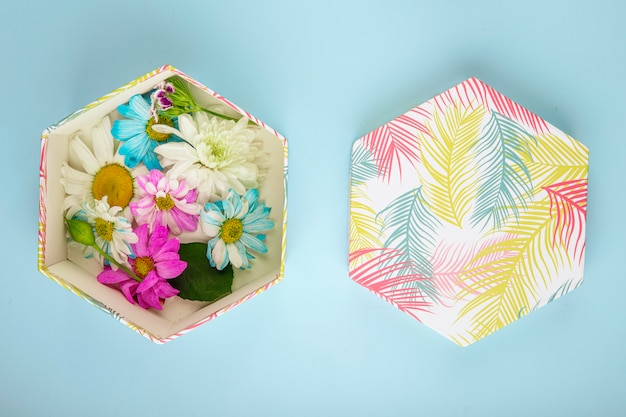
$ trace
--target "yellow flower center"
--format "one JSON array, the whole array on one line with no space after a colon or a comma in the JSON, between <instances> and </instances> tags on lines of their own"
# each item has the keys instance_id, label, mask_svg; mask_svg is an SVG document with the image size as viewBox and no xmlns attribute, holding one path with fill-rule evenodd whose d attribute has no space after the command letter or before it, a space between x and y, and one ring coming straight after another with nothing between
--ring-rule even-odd
<instances>
[{"instance_id":1,"label":"yellow flower center","mask_svg":"<svg viewBox=\"0 0 626 417\"><path fill-rule=\"evenodd\" d=\"M218 161L222 161L226 158L227 148L223 143L219 142L213 142L215 143L211 143L211 149L212 153Z\"/></svg>"},{"instance_id":2,"label":"yellow flower center","mask_svg":"<svg viewBox=\"0 0 626 417\"><path fill-rule=\"evenodd\" d=\"M236 218L232 218L224 221L222 225L221 232L221 238L226 244L232 243L236 241L240 238L243 233L243 226L242 221Z\"/></svg>"},{"instance_id":3,"label":"yellow flower center","mask_svg":"<svg viewBox=\"0 0 626 417\"><path fill-rule=\"evenodd\" d=\"M155 197L155 203L159 210L168 210L172 209L175 205L171 198L169 194L167 194L163 197Z\"/></svg>"},{"instance_id":4,"label":"yellow flower center","mask_svg":"<svg viewBox=\"0 0 626 417\"><path fill-rule=\"evenodd\" d=\"M95 175L92 185L92 192L95 199L100 200L106 195L108 198L108 203L110 207L117 206L123 208L127 207L133 196L133 179L128 169L118 164L104 165Z\"/></svg>"},{"instance_id":5,"label":"yellow flower center","mask_svg":"<svg viewBox=\"0 0 626 417\"><path fill-rule=\"evenodd\" d=\"M199 162L205 167L213 169L222 167L231 163L234 156L233 143L228 141L228 138L221 135L206 134L204 137L195 144L195 149L199 159Z\"/></svg>"},{"instance_id":6,"label":"yellow flower center","mask_svg":"<svg viewBox=\"0 0 626 417\"><path fill-rule=\"evenodd\" d=\"M153 260L149 257L137 257L134 262L133 270L137 276L143 279L147 276L149 272L155 269Z\"/></svg>"},{"instance_id":7,"label":"yellow flower center","mask_svg":"<svg viewBox=\"0 0 626 417\"><path fill-rule=\"evenodd\" d=\"M108 221L101 218L96 218L95 223L95 228L96 234L106 241L111 241L113 236L114 224L113 222Z\"/></svg>"},{"instance_id":8,"label":"yellow flower center","mask_svg":"<svg viewBox=\"0 0 626 417\"><path fill-rule=\"evenodd\" d=\"M173 121L166 117L159 115L157 122L152 116L148 121L146 127L146 132L149 137L153 140L159 142L163 142L167 140L171 136L170 134L162 133L156 131L151 127L155 124L162 124L166 125L170 127L174 127Z\"/></svg>"}]
</instances>

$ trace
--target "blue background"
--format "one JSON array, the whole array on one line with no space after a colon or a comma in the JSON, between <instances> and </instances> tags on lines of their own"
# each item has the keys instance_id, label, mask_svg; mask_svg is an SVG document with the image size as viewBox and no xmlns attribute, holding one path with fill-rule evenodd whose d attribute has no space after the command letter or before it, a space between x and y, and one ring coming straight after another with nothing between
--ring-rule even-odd
<instances>
[{"instance_id":1,"label":"blue background","mask_svg":"<svg viewBox=\"0 0 626 417\"><path fill-rule=\"evenodd\" d=\"M0 91L1 195L0 384L0 416L210 416L621 416L626 415L626 301L624 187L626 67L626 3L618 0L572 1L330 1L300 2L276 1L198 2L150 1L0 1ZM39 138L42 129L113 89L169 62L255 115L289 138L290 154L288 247L285 280L270 290L204 326L164 346L154 345L36 272ZM573 293L468 348L460 348L353 283L347 276L349 151L353 140L472 75L481 79L589 146L591 157L585 285Z\"/></svg>"}]
</instances>

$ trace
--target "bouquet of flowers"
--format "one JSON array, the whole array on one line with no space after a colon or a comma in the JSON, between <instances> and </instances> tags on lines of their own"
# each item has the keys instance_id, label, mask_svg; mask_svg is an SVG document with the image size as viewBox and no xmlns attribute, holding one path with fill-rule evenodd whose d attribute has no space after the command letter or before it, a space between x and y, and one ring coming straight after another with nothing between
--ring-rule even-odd
<instances>
[{"instance_id":1,"label":"bouquet of flowers","mask_svg":"<svg viewBox=\"0 0 626 417\"><path fill-rule=\"evenodd\" d=\"M269 208L260 199L258 190L268 171L268 156L258 135L259 127L244 117L229 116L225 108L199 106L186 82L175 76L158 84L148 93L135 95L91 128L76 133L70 140L70 154L75 164L62 163L61 182L65 191L63 207L70 245L78 245L86 258L94 258L102 268L96 278L100 283L119 289L128 301L141 307L161 310L166 299L176 296L186 299L212 302L231 293L234 268L253 268L255 256L266 254L265 234L274 227Z\"/></svg>"}]
</instances>

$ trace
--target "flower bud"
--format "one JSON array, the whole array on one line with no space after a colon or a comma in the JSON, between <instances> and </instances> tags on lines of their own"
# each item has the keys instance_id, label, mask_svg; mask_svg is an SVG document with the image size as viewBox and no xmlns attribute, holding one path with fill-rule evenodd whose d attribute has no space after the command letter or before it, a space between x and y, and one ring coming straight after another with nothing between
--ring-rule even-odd
<instances>
[{"instance_id":1,"label":"flower bud","mask_svg":"<svg viewBox=\"0 0 626 417\"><path fill-rule=\"evenodd\" d=\"M95 244L95 238L93 233L92 226L88 223L84 221L76 219L65 219L66 224L71 237L75 241L84 245L91 246Z\"/></svg>"}]
</instances>

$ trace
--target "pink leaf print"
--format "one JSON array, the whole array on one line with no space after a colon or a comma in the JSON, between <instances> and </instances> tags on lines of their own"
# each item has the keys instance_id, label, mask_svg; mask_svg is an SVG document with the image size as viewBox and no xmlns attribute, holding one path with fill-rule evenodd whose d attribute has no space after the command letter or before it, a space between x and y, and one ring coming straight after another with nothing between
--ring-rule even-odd
<instances>
[{"instance_id":1,"label":"pink leaf print","mask_svg":"<svg viewBox=\"0 0 626 417\"><path fill-rule=\"evenodd\" d=\"M553 239L553 245L558 241L567 245L574 239L573 248L576 259L581 260L585 248L584 231L584 226L586 218L587 197L588 179L576 179L550 185L542 188L548 193L550 200L550 214L555 217L556 223Z\"/></svg>"},{"instance_id":2,"label":"pink leaf print","mask_svg":"<svg viewBox=\"0 0 626 417\"><path fill-rule=\"evenodd\" d=\"M490 238L481 239L477 244L457 243L451 243L444 241L440 242L435 250L431 261L433 269L433 280L439 294L449 300L458 301L459 289L467 289L468 285L475 281L465 281L461 279L463 272L479 266L479 262L474 258L487 247L503 242L511 237L511 235L501 234ZM499 256L508 256L508 253L499 253L481 257L480 262L492 262ZM476 294L473 290L469 292Z\"/></svg>"},{"instance_id":3,"label":"pink leaf print","mask_svg":"<svg viewBox=\"0 0 626 417\"><path fill-rule=\"evenodd\" d=\"M549 127L546 121L541 118L510 99L499 93L493 88L476 78L472 78L462 83L463 88L469 89L481 102L490 103L499 113L519 122L522 122L533 129L536 133L549 133Z\"/></svg>"},{"instance_id":4,"label":"pink leaf print","mask_svg":"<svg viewBox=\"0 0 626 417\"><path fill-rule=\"evenodd\" d=\"M436 287L440 295L450 300L455 300L458 288L462 286L460 275L464 268L473 259L474 251L471 245L463 244L448 244L443 240L435 250L431 261L433 269L433 279Z\"/></svg>"},{"instance_id":5,"label":"pink leaf print","mask_svg":"<svg viewBox=\"0 0 626 417\"><path fill-rule=\"evenodd\" d=\"M440 113L445 114L446 110L450 107L465 109L475 109L477 102L476 98L470 96L464 82L448 90L433 98L434 104Z\"/></svg>"},{"instance_id":6,"label":"pink leaf print","mask_svg":"<svg viewBox=\"0 0 626 417\"><path fill-rule=\"evenodd\" d=\"M418 130L428 135L428 129L417 119L428 115L427 111L417 107L388 123L374 130L363 137L363 143L373 156L379 169L379 176L390 181L392 172L396 169L400 178L402 178L402 164L403 160L407 160L414 168L420 160L420 152L417 134Z\"/></svg>"},{"instance_id":7,"label":"pink leaf print","mask_svg":"<svg viewBox=\"0 0 626 417\"><path fill-rule=\"evenodd\" d=\"M390 261L402 256L402 252L392 248L370 248L351 252L349 259L349 263L363 256L376 255L350 271L350 277L357 283L367 288L386 301L419 320L418 313L427 311L431 304L419 288L413 284L417 281L425 280L427 278L413 272L413 264L409 261L395 263Z\"/></svg>"}]
</instances>

